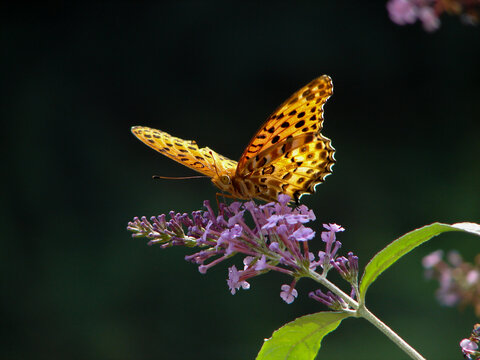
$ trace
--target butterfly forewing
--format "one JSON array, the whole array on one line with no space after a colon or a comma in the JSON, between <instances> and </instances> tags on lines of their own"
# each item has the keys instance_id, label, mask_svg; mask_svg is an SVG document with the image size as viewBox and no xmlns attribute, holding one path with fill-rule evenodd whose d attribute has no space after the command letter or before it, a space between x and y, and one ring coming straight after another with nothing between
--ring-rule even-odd
<instances>
[{"instance_id":1,"label":"butterfly forewing","mask_svg":"<svg viewBox=\"0 0 480 360\"><path fill-rule=\"evenodd\" d=\"M168 157L190 168L210 177L217 176L218 172L222 172L226 169L235 169L238 163L219 154L208 148L199 148L195 141L184 140L173 136L165 132L158 130L140 126L136 126L132 128L132 132L137 138L150 147Z\"/></svg>"},{"instance_id":2,"label":"butterfly forewing","mask_svg":"<svg viewBox=\"0 0 480 360\"><path fill-rule=\"evenodd\" d=\"M269 154L268 149L272 148L276 149L286 141L307 133L320 133L323 123L323 106L333 91L333 84L329 76L323 75L308 84L295 93L289 98L271 115L260 129L254 136L240 158L237 169L237 176L244 176L251 173L252 170L263 166L273 159L264 159L262 154ZM302 138L298 138L295 146L301 146L305 144L300 142Z\"/></svg>"}]
</instances>

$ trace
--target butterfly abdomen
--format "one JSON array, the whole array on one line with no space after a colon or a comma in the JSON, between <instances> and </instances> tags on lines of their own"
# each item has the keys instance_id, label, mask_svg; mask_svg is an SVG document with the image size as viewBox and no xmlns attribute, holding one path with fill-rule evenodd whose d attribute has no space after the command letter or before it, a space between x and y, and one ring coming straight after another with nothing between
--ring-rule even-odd
<instances>
[{"instance_id":1,"label":"butterfly abdomen","mask_svg":"<svg viewBox=\"0 0 480 360\"><path fill-rule=\"evenodd\" d=\"M235 195L239 198L244 199L253 199L255 198L267 201L274 201L278 198L278 194L283 193L278 186L272 187L271 184L271 179L268 179L265 177L259 181L252 180L248 178L244 178L234 177L232 183L236 193Z\"/></svg>"}]
</instances>

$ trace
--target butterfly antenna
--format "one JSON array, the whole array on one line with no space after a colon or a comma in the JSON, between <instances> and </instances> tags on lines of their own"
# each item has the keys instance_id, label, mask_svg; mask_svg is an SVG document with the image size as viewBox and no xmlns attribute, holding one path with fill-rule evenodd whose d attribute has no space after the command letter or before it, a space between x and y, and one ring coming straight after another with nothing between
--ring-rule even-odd
<instances>
[{"instance_id":1,"label":"butterfly antenna","mask_svg":"<svg viewBox=\"0 0 480 360\"><path fill-rule=\"evenodd\" d=\"M155 175L151 177L153 178L151 179L159 179L176 180L193 179L202 178L206 178L209 176L196 176L178 177L168 177L156 175Z\"/></svg>"}]
</instances>

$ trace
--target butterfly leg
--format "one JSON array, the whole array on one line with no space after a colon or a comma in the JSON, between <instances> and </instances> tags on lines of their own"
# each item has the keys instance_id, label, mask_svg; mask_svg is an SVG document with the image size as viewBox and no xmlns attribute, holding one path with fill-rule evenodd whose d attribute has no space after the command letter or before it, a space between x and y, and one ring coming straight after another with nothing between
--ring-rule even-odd
<instances>
[{"instance_id":1,"label":"butterfly leg","mask_svg":"<svg viewBox=\"0 0 480 360\"><path fill-rule=\"evenodd\" d=\"M238 198L234 196L229 194L221 193L217 192L216 195L217 207L220 208L219 205L219 197L220 195L223 199L224 203L226 203L226 199L225 198L237 199Z\"/></svg>"},{"instance_id":2,"label":"butterfly leg","mask_svg":"<svg viewBox=\"0 0 480 360\"><path fill-rule=\"evenodd\" d=\"M300 195L298 191L295 191L293 194L294 199L296 207L298 207L300 204L299 200L300 202L301 193Z\"/></svg>"}]
</instances>

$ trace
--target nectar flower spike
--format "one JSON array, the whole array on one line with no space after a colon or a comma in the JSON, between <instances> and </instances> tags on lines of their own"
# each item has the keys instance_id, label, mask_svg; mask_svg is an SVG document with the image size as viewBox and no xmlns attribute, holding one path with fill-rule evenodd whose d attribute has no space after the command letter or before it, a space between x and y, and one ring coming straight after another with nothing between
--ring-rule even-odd
<instances>
[{"instance_id":1,"label":"nectar flower spike","mask_svg":"<svg viewBox=\"0 0 480 360\"><path fill-rule=\"evenodd\" d=\"M358 259L349 252L348 258L343 257L337 258L337 253L341 245L336 239L336 233L344 230L341 226L334 224L325 224L321 237L325 244L325 251L320 251L318 259L309 251L308 243L314 240L316 232L306 225L316 219L314 213L304 205L294 208L289 206L291 198L284 194L280 194L277 202L258 205L251 201L245 203L235 202L229 205L221 204L217 213L212 208L209 201L204 202L204 210L195 211L190 214L169 211L169 220L164 214L150 218L135 218L128 225L127 229L132 232L134 238L143 237L149 239L149 245L159 245L163 248L174 246L184 246L198 249L195 253L185 256L185 260L197 264L200 273L205 274L211 268L236 255L243 256L243 269L239 269L234 265L228 268L227 285L233 295L240 289L250 289L249 279L271 271L276 271L294 278L291 284L282 286L280 296L286 303L292 303L298 295L295 285L299 278L309 276L309 272L320 266L326 271L333 266L343 275L353 279L358 271Z\"/></svg>"}]
</instances>

